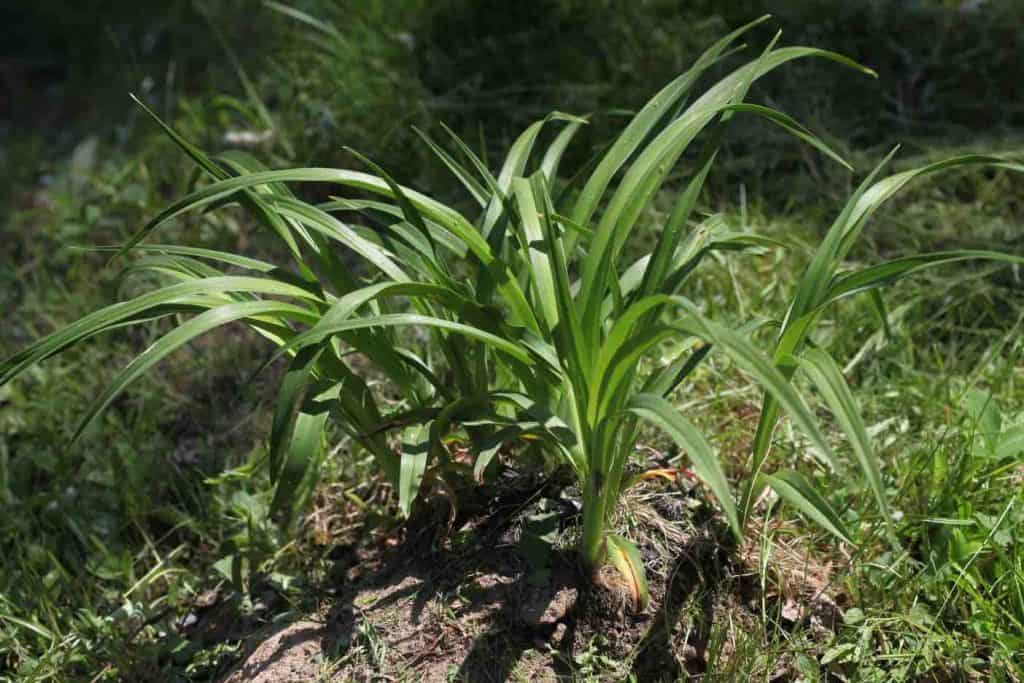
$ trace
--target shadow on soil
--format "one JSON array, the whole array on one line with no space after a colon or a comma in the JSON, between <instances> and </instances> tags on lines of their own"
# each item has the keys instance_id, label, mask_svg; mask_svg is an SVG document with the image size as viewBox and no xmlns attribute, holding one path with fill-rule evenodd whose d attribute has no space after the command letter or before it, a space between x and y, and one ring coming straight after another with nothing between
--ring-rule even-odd
<instances>
[{"instance_id":1,"label":"shadow on soil","mask_svg":"<svg viewBox=\"0 0 1024 683\"><path fill-rule=\"evenodd\" d=\"M382 676L405 680L505 681L510 680L565 681L585 668L592 680L619 680L631 672L641 681L677 680L680 676L703 674L717 595L728 588L732 571L722 542L702 534L667 555L640 539L640 550L652 571L650 607L642 614L634 614L624 593L607 586L595 587L580 578L571 552L554 552L541 572L524 559L520 543L526 522L544 503L565 503L553 483L538 481L513 489L508 482L477 500L477 508L463 508L452 525L453 535L438 533L449 526L446 505L434 505L409 523L402 543L375 553L349 548L337 555L338 574L346 577L336 596L316 621L295 622L252 639L259 642L227 682L288 680L287 675L319 677L323 680L375 680ZM606 659L586 660L595 642ZM563 525L574 525L572 514L557 513ZM659 517L657 524L679 521ZM320 662L316 670L308 668L311 661Z\"/></svg>"}]
</instances>

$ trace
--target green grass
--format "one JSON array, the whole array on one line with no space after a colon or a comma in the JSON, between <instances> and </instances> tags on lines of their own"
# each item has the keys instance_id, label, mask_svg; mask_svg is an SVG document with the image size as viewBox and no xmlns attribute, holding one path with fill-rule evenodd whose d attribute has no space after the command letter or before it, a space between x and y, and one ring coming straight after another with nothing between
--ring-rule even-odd
<instances>
[{"instance_id":1,"label":"green grass","mask_svg":"<svg viewBox=\"0 0 1024 683\"><path fill-rule=\"evenodd\" d=\"M264 469L276 376L243 372L267 359L258 336L231 332L181 350L116 402L72 450L66 447L84 410L132 357L171 328L158 322L89 342L32 370L25 382L5 386L0 396L0 497L4 506L4 555L0 563L0 675L14 679L207 680L231 664L234 643L192 642L175 627L206 588L237 585L240 611L267 617L245 596L266 589L283 598L270 611L300 609L330 581L332 541L314 543L311 524L301 520L299 543L288 546L276 526L263 522L274 491ZM784 505L763 510L781 539L800 541L844 567L835 580L848 600L845 619L827 645L784 620L771 602L757 628L739 629L724 617L713 625L712 669L722 676L767 676L779 657L789 657L810 681L829 672L855 680L891 680L910 673L1020 679L1024 539L1019 539L1019 460L993 458L989 412L977 406L988 393L1001 412L1000 434L1021 426L1020 274L1015 270L961 262L898 284L888 297L891 337L885 336L867 299L844 302L817 329L816 340L843 360L880 464L882 482L895 513L896 550L879 534L872 491L860 477L837 480L792 450L780 454L786 465L800 467L822 492L860 548L849 562L826 535ZM2 302L18 322L0 333L0 355L8 356L33 338L119 298L117 268L103 269L108 255L64 250L68 242L118 242L187 189L187 166L158 138L120 148L101 141L99 160L74 192L70 160L51 161L55 180L43 190L30 184L3 228ZM1007 172L967 171L912 189L881 212L849 255L853 265L920 250L996 248L1021 253L1019 187ZM764 196L757 166L745 193L712 185L703 201L730 223L791 244L788 257L773 249L758 258L711 260L691 278L692 297L724 310L782 316L831 216L817 198L780 210L778 195ZM734 417L759 401L758 390L713 353L686 394L673 399L707 434L733 487L749 476L750 424ZM275 260L273 245L242 212L220 211L184 222L162 238ZM320 495L368 497L375 467L342 433L330 432L326 442L343 450L324 463ZM668 220L675 192L657 195L638 220L637 257L655 245L651 227ZM202 99L175 120L190 138L219 140L215 127L236 124L234 116L208 123ZM580 676L615 669L596 641L570 663ZM826 437L841 459L853 456L825 410L819 412ZM371 524L396 511L394 498L381 510L371 502ZM897 170L916 167L948 154L898 161ZM879 154L851 155L858 169L869 168ZM784 173L782 183L807 183L802 172ZM641 441L674 448L646 431ZM769 556L767 586L777 580ZM143 278L124 293L145 291ZM290 137L304 149L298 125Z\"/></svg>"}]
</instances>

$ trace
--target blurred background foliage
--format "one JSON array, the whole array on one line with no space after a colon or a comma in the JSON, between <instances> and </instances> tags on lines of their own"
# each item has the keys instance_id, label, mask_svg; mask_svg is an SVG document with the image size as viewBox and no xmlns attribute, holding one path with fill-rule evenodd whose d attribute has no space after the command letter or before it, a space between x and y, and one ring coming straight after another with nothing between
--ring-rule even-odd
<instances>
[{"instance_id":1,"label":"blurred background foliage","mask_svg":"<svg viewBox=\"0 0 1024 683\"><path fill-rule=\"evenodd\" d=\"M289 150L294 162L336 163L344 144L368 151L407 180L425 173L426 157L410 158L411 124L435 132L441 120L479 146L481 138L492 151L501 150L524 126L554 109L595 114L589 140L603 140L622 120L615 114L634 108L688 64L699 49L728 29L767 12L776 17L749 40L759 46L779 27L783 43L821 46L839 51L877 70L878 81L816 63L801 64L759 86L757 96L859 150L901 142L916 146L1003 137L1024 127L1024 3L1014 0L944 2L937 0L693 0L533 0L517 3L488 0L383 1L377 0L296 0L288 5L321 23L315 26L269 5L245 0L69 3L43 0L0 9L6 36L0 51L0 117L5 150L31 130L68 148L86 133L121 133L138 118L125 93L135 92L170 116L200 108L207 137L222 135L226 126L253 126L252 112L238 111L226 99L208 98L211 91L244 96L229 50L243 66L256 94L278 118L279 142L284 130L296 138ZM783 139L750 122L751 132L732 143L734 157L757 144L760 158ZM795 160L779 158L777 171Z\"/></svg>"}]
</instances>

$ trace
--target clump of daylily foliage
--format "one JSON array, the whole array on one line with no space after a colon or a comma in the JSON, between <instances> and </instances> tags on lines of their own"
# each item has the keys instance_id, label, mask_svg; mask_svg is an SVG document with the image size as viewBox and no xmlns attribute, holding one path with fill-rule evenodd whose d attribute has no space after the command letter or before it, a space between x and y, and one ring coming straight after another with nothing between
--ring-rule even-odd
<instances>
[{"instance_id":1,"label":"clump of daylily foliage","mask_svg":"<svg viewBox=\"0 0 1024 683\"><path fill-rule=\"evenodd\" d=\"M856 189L825 235L798 284L784 319L737 320L719 308L714 317L687 295L688 280L712 251L759 253L781 245L697 210L702 190L734 116L764 117L843 166L847 163L817 136L782 112L746 101L754 81L792 60L819 57L866 74L871 71L839 55L814 48L768 46L761 54L700 93L699 78L731 53L736 39L761 19L724 37L647 103L593 164L564 181L559 162L587 118L555 113L529 127L514 143L497 174L447 128L448 145L422 137L479 209L475 218L395 182L387 172L357 154L366 171L326 168L267 170L249 156L233 153L210 157L153 117L210 181L167 208L116 251L142 253L131 269L156 272L170 281L159 289L102 309L36 342L0 366L0 386L54 353L108 330L174 316L174 327L131 362L87 411L78 434L135 379L182 345L219 326L242 321L278 348L273 358L287 361L269 434L269 471L275 487L271 510L286 523L295 517L318 479L328 421L334 421L377 462L406 515L425 483L485 477L499 452L530 448L568 464L579 480L584 502L579 561L591 576L609 561L626 577L639 608L646 604L646 579L636 547L607 528L622 492L640 478L625 475L642 423L651 423L671 436L716 500L732 531L740 537L765 487L840 538L850 538L840 518L800 472L771 465L772 432L784 412L827 466L840 469L796 378L808 379L835 416L886 520L888 516L879 466L853 396L832 356L813 342L816 325L839 299L864 294L885 312L879 289L921 268L975 257L1020 263L1023 259L995 252L962 250L907 256L855 270L843 270L844 259L872 214L909 181L944 169L987 164L1021 172L1024 167L991 156L963 156L883 177L890 155ZM746 479L733 491L712 445L671 400L710 353L723 353L765 391ZM142 241L185 212L243 206L262 227L278 235L292 262L288 269L233 253ZM629 262L624 249L653 199L687 152L686 183L674 189L674 205L650 253ZM361 353L403 398L400 408L387 412L350 356ZM289 187L299 182L331 184L346 194L318 204L300 200ZM471 473L448 450L454 439L474 457ZM649 362L671 340L676 356L667 363ZM411 326L428 330L426 337L401 333Z\"/></svg>"}]
</instances>

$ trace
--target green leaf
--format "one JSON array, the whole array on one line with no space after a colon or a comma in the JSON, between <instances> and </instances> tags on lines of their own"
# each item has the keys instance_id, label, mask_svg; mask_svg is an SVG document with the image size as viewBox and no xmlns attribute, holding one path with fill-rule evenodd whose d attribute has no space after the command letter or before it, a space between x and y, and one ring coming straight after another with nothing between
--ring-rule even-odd
<instances>
[{"instance_id":1,"label":"green leaf","mask_svg":"<svg viewBox=\"0 0 1024 683\"><path fill-rule=\"evenodd\" d=\"M553 277L555 302L557 306L559 324L555 329L554 341L572 378L575 387L572 393L581 404L589 393L586 370L590 356L587 349L582 343L582 333L572 293L567 255L564 241L555 226L554 211L547 183L541 174L535 174L531 180L534 200L541 210L541 222L550 270Z\"/></svg>"},{"instance_id":2,"label":"green leaf","mask_svg":"<svg viewBox=\"0 0 1024 683\"><path fill-rule=\"evenodd\" d=\"M608 269L614 267L621 250L642 212L689 144L699 133L730 105L737 104L753 81L788 61L809 57L826 58L863 70L860 66L837 54L811 48L791 47L766 51L761 57L736 70L710 88L680 116L672 122L639 154L613 195L601 219L583 270L580 297L583 308L582 327L588 344L595 344L601 321L600 315Z\"/></svg>"},{"instance_id":3,"label":"green leaf","mask_svg":"<svg viewBox=\"0 0 1024 683\"><path fill-rule=\"evenodd\" d=\"M378 300L389 297L436 298L447 302L452 309L464 312L468 303L447 287L430 283L408 282L385 282L365 287L349 292L332 303L312 328L295 336L286 346L277 353L278 357L287 350L318 343L334 332L333 327L351 318L360 308Z\"/></svg>"},{"instance_id":4,"label":"green leaf","mask_svg":"<svg viewBox=\"0 0 1024 683\"><path fill-rule=\"evenodd\" d=\"M1024 257L998 252L982 250L957 250L915 255L895 259L864 268L860 270L837 278L833 285L826 289L825 304L831 303L855 294L891 284L905 276L926 268L964 260L990 260L1014 264L1024 264Z\"/></svg>"},{"instance_id":5,"label":"green leaf","mask_svg":"<svg viewBox=\"0 0 1024 683\"><path fill-rule=\"evenodd\" d=\"M967 394L966 401L968 413L973 421L972 429L976 435L980 437L988 454L994 455L1001 440L1002 417L994 398L990 392L972 388Z\"/></svg>"},{"instance_id":6,"label":"green leaf","mask_svg":"<svg viewBox=\"0 0 1024 683\"><path fill-rule=\"evenodd\" d=\"M534 357L525 351L519 344L472 326L439 318L415 314L386 314L382 315L344 319L318 328L317 334L308 336L304 341L304 345L315 344L334 334L346 331L379 327L413 326L420 325L450 331L485 343L525 364L530 365L534 364Z\"/></svg>"},{"instance_id":7,"label":"green leaf","mask_svg":"<svg viewBox=\"0 0 1024 683\"><path fill-rule=\"evenodd\" d=\"M842 540L854 544L841 520L831 507L800 473L790 470L782 470L771 474L759 475L782 499L792 505L817 524Z\"/></svg>"},{"instance_id":8,"label":"green leaf","mask_svg":"<svg viewBox=\"0 0 1024 683\"><path fill-rule=\"evenodd\" d=\"M197 190L186 197L173 203L152 219L124 245L123 251L129 250L166 222L188 211L197 210L250 187L279 182L318 182L335 183L381 195L393 197L393 192L387 182L376 176L359 172L328 168L302 168L255 173L223 180ZM475 256L496 284L512 314L511 323L525 326L534 331L538 330L537 322L524 294L503 262L493 252L489 244L463 216L454 210L409 188L401 187L401 191L411 204L425 219L434 221L460 239ZM293 203L284 203L286 207L294 207Z\"/></svg>"},{"instance_id":9,"label":"green leaf","mask_svg":"<svg viewBox=\"0 0 1024 683\"><path fill-rule=\"evenodd\" d=\"M482 208L486 207L492 196L488 189L483 186L467 169L442 148L427 134L414 126L413 130L445 165L467 190L473 198Z\"/></svg>"},{"instance_id":10,"label":"green leaf","mask_svg":"<svg viewBox=\"0 0 1024 683\"><path fill-rule=\"evenodd\" d=\"M317 359L324 350L323 348L307 347L298 353L292 360L280 386L271 425L269 453L270 480L275 486L278 482L278 475L284 461L287 446L290 444L300 410L304 402Z\"/></svg>"},{"instance_id":11,"label":"green leaf","mask_svg":"<svg viewBox=\"0 0 1024 683\"><path fill-rule=\"evenodd\" d=\"M188 141L162 120L132 93L131 98L150 116L169 138L215 180L226 180L230 175L227 171L207 156L197 147ZM243 194L243 203L253 210L259 220L277 234L287 246L294 259L301 265L302 262L298 247L286 223L266 206L258 192L246 189ZM139 240L131 241L124 246L122 253L128 250ZM214 200L227 199L228 194Z\"/></svg>"},{"instance_id":12,"label":"green leaf","mask_svg":"<svg viewBox=\"0 0 1024 683\"><path fill-rule=\"evenodd\" d=\"M533 188L528 180L521 178L513 179L512 187L517 203L526 242L532 283L547 330L553 330L559 325L559 309L555 287L554 276L548 254L549 247L541 223L537 206L535 202Z\"/></svg>"},{"instance_id":13,"label":"green leaf","mask_svg":"<svg viewBox=\"0 0 1024 683\"><path fill-rule=\"evenodd\" d=\"M689 301L677 297L674 299L688 311L691 317L673 325L683 332L700 336L709 342L718 345L739 367L757 380L773 398L783 406L797 425L815 447L817 457L834 469L834 458L831 448L821 433L809 408L784 375L777 369L769 358L759 351L748 341L734 331L704 318Z\"/></svg>"},{"instance_id":14,"label":"green leaf","mask_svg":"<svg viewBox=\"0 0 1024 683\"><path fill-rule=\"evenodd\" d=\"M807 349L799 360L800 365L810 378L829 406L850 442L858 461L875 497L886 524L891 521L881 479L878 459L873 450L856 401L845 380L840 369L831 357L821 349Z\"/></svg>"},{"instance_id":15,"label":"green leaf","mask_svg":"<svg viewBox=\"0 0 1024 683\"><path fill-rule=\"evenodd\" d=\"M515 141L509 151L497 179L497 186L496 191L487 208L482 223L481 232L485 239L490 237L500 218L505 205L505 197L510 194L513 178L524 176L524 170L537 138L543 126L551 120L561 120L578 123L585 122L577 117L559 112L553 112L544 118L531 124Z\"/></svg>"},{"instance_id":16,"label":"green leaf","mask_svg":"<svg viewBox=\"0 0 1024 683\"><path fill-rule=\"evenodd\" d=\"M224 276L179 283L140 296L131 300L112 305L90 314L39 340L0 365L0 385L5 384L27 368L80 341L121 324L158 311L164 306L185 304L195 306L200 297L209 302L206 306L217 305L219 296L234 292L248 292L319 301L319 295L305 288L268 278ZM316 318L306 310L292 306L288 314L305 322L315 322ZM221 298L220 303L230 300Z\"/></svg>"},{"instance_id":17,"label":"green leaf","mask_svg":"<svg viewBox=\"0 0 1024 683\"><path fill-rule=\"evenodd\" d=\"M399 509L406 518L410 514L412 505L417 495L422 481L431 447L429 425L415 425L404 431L403 437L398 490L399 496Z\"/></svg>"},{"instance_id":18,"label":"green leaf","mask_svg":"<svg viewBox=\"0 0 1024 683\"><path fill-rule=\"evenodd\" d=\"M663 430L686 452L698 477L709 487L725 513L731 529L738 538L742 536L737 509L725 475L718 459L707 442L694 425L675 409L666 399L654 394L639 394L632 397L627 409L638 416Z\"/></svg>"},{"instance_id":19,"label":"green leaf","mask_svg":"<svg viewBox=\"0 0 1024 683\"><path fill-rule=\"evenodd\" d=\"M493 175L487 167L483 160L450 128L442 122L440 125L452 141L474 168L486 187L491 198L501 193L500 192L497 179Z\"/></svg>"},{"instance_id":20,"label":"green leaf","mask_svg":"<svg viewBox=\"0 0 1024 683\"><path fill-rule=\"evenodd\" d=\"M772 122L841 165L849 171L853 171L853 167L825 143L796 120L780 111L760 105L748 103L736 103L726 107L726 111L735 111L755 114Z\"/></svg>"},{"instance_id":21,"label":"green leaf","mask_svg":"<svg viewBox=\"0 0 1024 683\"><path fill-rule=\"evenodd\" d=\"M300 201L283 198L272 199L272 205L282 216L293 219L348 247L378 268L393 280L406 281L410 279L394 260L394 255L376 244L362 237L356 232L333 216L313 206Z\"/></svg>"},{"instance_id":22,"label":"green leaf","mask_svg":"<svg viewBox=\"0 0 1024 683\"><path fill-rule=\"evenodd\" d=\"M37 622L7 614L0 614L0 619L30 631L41 637L50 641L56 644L57 639L56 635L51 631Z\"/></svg>"},{"instance_id":23,"label":"green leaf","mask_svg":"<svg viewBox=\"0 0 1024 683\"><path fill-rule=\"evenodd\" d=\"M227 252L203 248L166 244L152 244L148 245L138 245L133 249L146 253L155 253L198 257L260 272L266 273L277 270L277 266L267 262ZM123 248L119 246L89 246L73 248L88 251L115 253L121 252Z\"/></svg>"},{"instance_id":24,"label":"green leaf","mask_svg":"<svg viewBox=\"0 0 1024 683\"><path fill-rule=\"evenodd\" d=\"M1000 459L1015 457L1024 459L1024 425L1005 431L1000 437L999 442L995 450L995 458Z\"/></svg>"},{"instance_id":25,"label":"green leaf","mask_svg":"<svg viewBox=\"0 0 1024 683\"><path fill-rule=\"evenodd\" d=\"M589 386L593 388L594 395L590 397L587 419L592 424L596 424L600 417L607 415L609 406L620 386L633 376L637 361L659 342L675 334L674 329L662 325L648 326L634 333L635 328L642 318L655 308L672 300L666 296L652 296L641 299L619 313L598 354L590 373Z\"/></svg>"},{"instance_id":26,"label":"green leaf","mask_svg":"<svg viewBox=\"0 0 1024 683\"><path fill-rule=\"evenodd\" d=\"M195 338L215 328L234 321L264 315L287 315L297 313L305 316L305 311L293 305L276 301L252 301L216 307L189 320L167 334L140 354L116 376L107 388L92 404L73 435L72 444L76 441L88 425L123 391L126 386L169 354Z\"/></svg>"},{"instance_id":27,"label":"green leaf","mask_svg":"<svg viewBox=\"0 0 1024 683\"><path fill-rule=\"evenodd\" d=\"M894 156L898 148L894 148L871 172L860 184L829 229L800 280L797 287L783 323L782 334L787 333L792 321L804 318L823 301L830 282L837 269L841 254L842 242L855 206L873 185L875 179ZM779 353L788 354L796 353L798 345L804 340L802 336L794 339L790 347L778 349Z\"/></svg>"},{"instance_id":28,"label":"green leaf","mask_svg":"<svg viewBox=\"0 0 1024 683\"><path fill-rule=\"evenodd\" d=\"M436 247L431 233L426 224L424 217L414 204L408 198L400 185L382 168L360 153L350 148L345 149L356 156L362 163L366 165L385 181L389 188L390 194L397 202L405 219L418 230L429 246L429 262L435 269L435 276L447 278L448 274L444 262L437 259Z\"/></svg>"},{"instance_id":29,"label":"green leaf","mask_svg":"<svg viewBox=\"0 0 1024 683\"><path fill-rule=\"evenodd\" d=\"M324 453L323 443L327 412L313 415L302 412L297 414L290 436L286 454L279 474L270 508L271 515L284 515L289 524L295 519L309 498L319 478L319 471Z\"/></svg>"},{"instance_id":30,"label":"green leaf","mask_svg":"<svg viewBox=\"0 0 1024 683\"><path fill-rule=\"evenodd\" d=\"M322 355L320 361L329 377L335 382L337 390L337 400L332 402L330 408L333 417L340 427L358 443L373 455L378 465L386 475L387 481L397 488L399 481L399 465L398 458L390 448L383 433L378 430L382 419L375 397L366 382L351 371L341 358L331 351Z\"/></svg>"},{"instance_id":31,"label":"green leaf","mask_svg":"<svg viewBox=\"0 0 1024 683\"><path fill-rule=\"evenodd\" d=\"M646 103L644 107L636 114L602 159L587 181L576 202L571 217L574 223L581 226L588 225L613 177L632 155L656 125L682 96L689 90L703 72L717 61L730 44L746 31L768 19L767 14L739 28L716 42L702 54L691 68L668 84Z\"/></svg>"},{"instance_id":32,"label":"green leaf","mask_svg":"<svg viewBox=\"0 0 1024 683\"><path fill-rule=\"evenodd\" d=\"M662 342L678 335L678 330L670 325L659 325L646 326L625 342L618 350L603 373L595 379L594 394L590 399L586 415L589 424L596 424L602 419L613 414L617 405L633 383L640 359Z\"/></svg>"},{"instance_id":33,"label":"green leaf","mask_svg":"<svg viewBox=\"0 0 1024 683\"><path fill-rule=\"evenodd\" d=\"M327 212L340 211L354 211L379 221L374 212L400 219L404 218L402 210L398 207L388 203L374 200L361 200L332 197L330 201L319 204L317 208ZM466 245L454 235L433 220L424 219L433 240L459 258L465 258L467 251ZM386 231L398 232L398 226L403 225L402 221L383 226Z\"/></svg>"},{"instance_id":34,"label":"green leaf","mask_svg":"<svg viewBox=\"0 0 1024 683\"><path fill-rule=\"evenodd\" d=\"M586 122L581 120L569 122L558 135L548 148L541 162L540 171L550 185L554 183L556 179L560 162L566 148L576 134Z\"/></svg>"}]
</instances>

